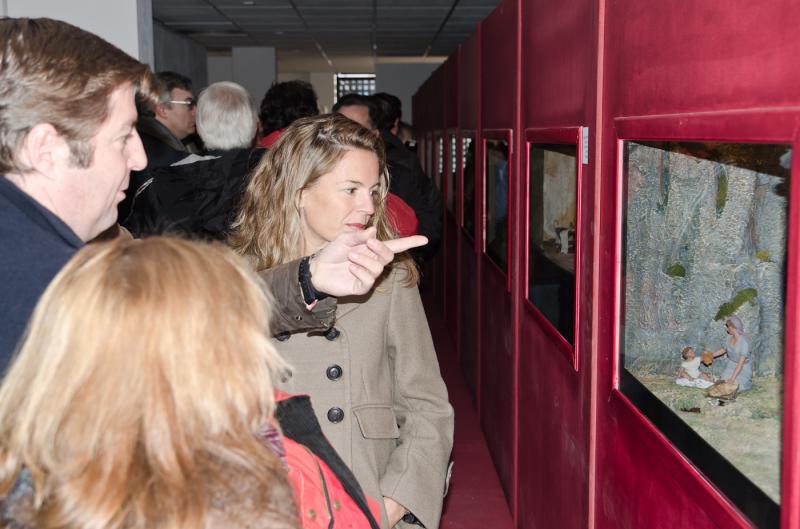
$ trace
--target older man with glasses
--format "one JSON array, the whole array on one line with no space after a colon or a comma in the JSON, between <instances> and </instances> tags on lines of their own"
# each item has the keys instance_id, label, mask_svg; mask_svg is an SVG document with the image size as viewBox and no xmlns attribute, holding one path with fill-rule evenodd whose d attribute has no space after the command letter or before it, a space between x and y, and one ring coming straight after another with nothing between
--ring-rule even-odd
<instances>
[{"instance_id":1,"label":"older man with glasses","mask_svg":"<svg viewBox=\"0 0 800 529\"><path fill-rule=\"evenodd\" d=\"M118 218L123 224L130 214L136 190L151 177L151 170L168 166L185 158L188 154L198 152L198 149L188 148L184 141L196 131L195 119L197 102L192 91L192 84L189 78L175 72L163 71L156 74L158 99L155 105L137 100L138 114L137 130L141 138L148 162L146 169L131 172L130 181L125 200L118 205Z\"/></svg>"},{"instance_id":2,"label":"older man with glasses","mask_svg":"<svg viewBox=\"0 0 800 529\"><path fill-rule=\"evenodd\" d=\"M158 101L154 108L140 108L140 115L137 127L148 158L148 169L169 165L185 157L188 150L182 141L195 132L196 100L193 93L190 79L177 73L165 71L155 74L159 84L159 94Z\"/></svg>"}]
</instances>

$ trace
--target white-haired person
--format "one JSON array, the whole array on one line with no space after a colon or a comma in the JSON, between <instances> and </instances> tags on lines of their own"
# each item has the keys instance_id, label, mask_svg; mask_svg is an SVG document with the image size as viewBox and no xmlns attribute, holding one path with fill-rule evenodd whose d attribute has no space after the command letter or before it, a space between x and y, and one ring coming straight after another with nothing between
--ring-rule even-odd
<instances>
[{"instance_id":1,"label":"white-haired person","mask_svg":"<svg viewBox=\"0 0 800 529\"><path fill-rule=\"evenodd\" d=\"M245 88L233 82L219 82L211 85L201 92L197 103L196 124L197 130L206 147L206 155L191 154L171 166L155 168L149 171L149 176L136 192L130 214L123 223L136 237L169 232L209 239L224 239L235 214L249 174L266 151L252 148L257 129L258 119L255 103Z\"/></svg>"}]
</instances>

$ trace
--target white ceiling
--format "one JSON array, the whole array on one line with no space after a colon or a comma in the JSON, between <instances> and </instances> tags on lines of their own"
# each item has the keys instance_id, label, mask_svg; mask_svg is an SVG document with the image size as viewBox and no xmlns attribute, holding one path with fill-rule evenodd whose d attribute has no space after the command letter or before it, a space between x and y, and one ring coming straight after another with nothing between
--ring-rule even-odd
<instances>
[{"instance_id":1,"label":"white ceiling","mask_svg":"<svg viewBox=\"0 0 800 529\"><path fill-rule=\"evenodd\" d=\"M479 22L494 9L500 0L152 0L153 18L168 28L197 42L212 52L224 53L236 46L268 46L277 48L278 61L286 66L308 62L324 65L325 69L344 71L354 61L380 61L405 58L411 61L433 56L448 56L459 43L466 40Z\"/></svg>"}]
</instances>

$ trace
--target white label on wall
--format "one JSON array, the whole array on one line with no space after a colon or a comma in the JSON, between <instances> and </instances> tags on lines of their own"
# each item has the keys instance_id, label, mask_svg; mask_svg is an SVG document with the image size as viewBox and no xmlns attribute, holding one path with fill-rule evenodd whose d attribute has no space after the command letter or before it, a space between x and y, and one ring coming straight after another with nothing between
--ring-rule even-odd
<instances>
[{"instance_id":1,"label":"white label on wall","mask_svg":"<svg viewBox=\"0 0 800 529\"><path fill-rule=\"evenodd\" d=\"M589 160L589 127L582 127L581 130L582 154L582 164L588 164Z\"/></svg>"}]
</instances>

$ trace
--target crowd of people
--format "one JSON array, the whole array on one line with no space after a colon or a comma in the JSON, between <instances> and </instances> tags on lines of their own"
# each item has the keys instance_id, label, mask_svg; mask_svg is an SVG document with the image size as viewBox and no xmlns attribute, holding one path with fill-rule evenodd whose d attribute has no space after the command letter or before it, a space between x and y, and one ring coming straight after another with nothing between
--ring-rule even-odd
<instances>
[{"instance_id":1,"label":"crowd of people","mask_svg":"<svg viewBox=\"0 0 800 529\"><path fill-rule=\"evenodd\" d=\"M449 472L454 420L417 288L420 265L434 254L441 236L441 197L401 138L399 99L388 94L341 97L333 114L319 114L313 88L304 82L275 83L258 109L244 87L228 82L212 84L195 97L190 79L171 72L157 73L95 35L58 20L0 19L0 267L5 273L0 292L0 526L12 528L268 528L389 529L396 526L438 528Z\"/></svg>"}]
</instances>

